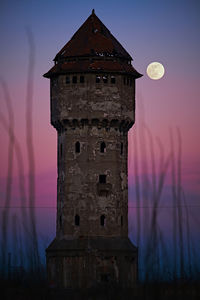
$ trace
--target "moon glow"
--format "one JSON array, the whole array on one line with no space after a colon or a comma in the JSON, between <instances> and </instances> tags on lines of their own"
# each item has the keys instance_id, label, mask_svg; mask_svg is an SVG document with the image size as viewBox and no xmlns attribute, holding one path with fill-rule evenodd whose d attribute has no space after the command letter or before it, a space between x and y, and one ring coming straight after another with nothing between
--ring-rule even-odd
<instances>
[{"instance_id":1,"label":"moon glow","mask_svg":"<svg viewBox=\"0 0 200 300\"><path fill-rule=\"evenodd\" d=\"M157 62L153 62L149 64L147 68L147 74L149 77L150 78L154 80L157 80L162 78L165 72L164 66L161 63Z\"/></svg>"}]
</instances>

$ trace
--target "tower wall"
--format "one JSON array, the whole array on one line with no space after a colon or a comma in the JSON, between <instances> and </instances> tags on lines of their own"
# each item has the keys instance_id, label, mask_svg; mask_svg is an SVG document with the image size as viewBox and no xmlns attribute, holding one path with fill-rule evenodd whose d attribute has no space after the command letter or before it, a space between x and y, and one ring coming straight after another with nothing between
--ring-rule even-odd
<instances>
[{"instance_id":1,"label":"tower wall","mask_svg":"<svg viewBox=\"0 0 200 300\"><path fill-rule=\"evenodd\" d=\"M51 121L58 131L58 189L57 234L58 238L69 237L108 236L128 236L128 203L127 160L127 134L128 128L134 123L135 83L131 76L96 74L83 74L68 74L51 79ZM103 175L107 176L105 182L101 183L100 178ZM101 144L105 142L105 148L103 154L101 151ZM80 144L78 154L76 151L76 143ZM76 215L80 220L78 226L75 221ZM101 218L105 218L103 226ZM73 83L74 77L76 78L76 83ZM80 83L81 76L84 82ZM126 84L129 79L129 85ZM100 82L96 82L98 78ZM107 82L104 81L106 77ZM111 80L115 81L113 84Z\"/></svg>"}]
</instances>

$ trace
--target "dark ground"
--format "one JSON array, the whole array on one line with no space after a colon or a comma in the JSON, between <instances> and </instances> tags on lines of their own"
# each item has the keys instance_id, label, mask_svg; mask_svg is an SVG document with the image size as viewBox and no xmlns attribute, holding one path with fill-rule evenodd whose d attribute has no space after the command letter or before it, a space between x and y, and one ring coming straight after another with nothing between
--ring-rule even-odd
<instances>
[{"instance_id":1,"label":"dark ground","mask_svg":"<svg viewBox=\"0 0 200 300\"><path fill-rule=\"evenodd\" d=\"M196 282L188 283L190 282L178 283L161 283L137 284L134 289L126 290L128 289L121 289L115 288L108 286L103 286L96 289L84 290L75 290L77 291L68 290L48 289L45 281L38 283L23 282L23 283L16 281L1 280L0 287L1 291L0 298L2 300L9 300L13 299L20 300L60 300L64 299L77 300L127 300L131 299L140 300L181 300L188 299L186 300L200 299L200 282Z\"/></svg>"}]
</instances>

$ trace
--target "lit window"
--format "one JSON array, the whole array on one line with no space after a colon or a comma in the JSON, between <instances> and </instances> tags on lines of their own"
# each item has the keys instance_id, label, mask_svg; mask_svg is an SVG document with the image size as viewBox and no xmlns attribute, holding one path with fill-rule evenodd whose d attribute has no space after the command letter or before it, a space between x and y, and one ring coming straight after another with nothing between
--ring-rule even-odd
<instances>
[{"instance_id":1,"label":"lit window","mask_svg":"<svg viewBox=\"0 0 200 300\"><path fill-rule=\"evenodd\" d=\"M76 226L80 226L80 217L81 216L77 215L75 217L75 224Z\"/></svg>"},{"instance_id":2,"label":"lit window","mask_svg":"<svg viewBox=\"0 0 200 300\"><path fill-rule=\"evenodd\" d=\"M100 225L104 227L105 225L105 216L103 215L101 215L100 220Z\"/></svg>"},{"instance_id":3,"label":"lit window","mask_svg":"<svg viewBox=\"0 0 200 300\"><path fill-rule=\"evenodd\" d=\"M68 76L66 76L66 84L69 84L70 82L70 77Z\"/></svg>"},{"instance_id":4,"label":"lit window","mask_svg":"<svg viewBox=\"0 0 200 300\"><path fill-rule=\"evenodd\" d=\"M77 76L73 76L72 81L75 85L77 82Z\"/></svg>"},{"instance_id":5,"label":"lit window","mask_svg":"<svg viewBox=\"0 0 200 300\"><path fill-rule=\"evenodd\" d=\"M100 151L101 153L105 153L106 151L106 146L105 142L102 142L100 145Z\"/></svg>"},{"instance_id":6,"label":"lit window","mask_svg":"<svg viewBox=\"0 0 200 300\"><path fill-rule=\"evenodd\" d=\"M99 175L99 183L104 183L105 185L106 181L106 175Z\"/></svg>"},{"instance_id":7,"label":"lit window","mask_svg":"<svg viewBox=\"0 0 200 300\"><path fill-rule=\"evenodd\" d=\"M84 83L84 76L80 76L80 83Z\"/></svg>"},{"instance_id":8,"label":"lit window","mask_svg":"<svg viewBox=\"0 0 200 300\"><path fill-rule=\"evenodd\" d=\"M96 75L96 83L100 83L100 76L98 75Z\"/></svg>"},{"instance_id":9,"label":"lit window","mask_svg":"<svg viewBox=\"0 0 200 300\"><path fill-rule=\"evenodd\" d=\"M75 151L76 153L80 153L80 142L77 141L75 144Z\"/></svg>"},{"instance_id":10,"label":"lit window","mask_svg":"<svg viewBox=\"0 0 200 300\"><path fill-rule=\"evenodd\" d=\"M114 84L116 83L116 78L113 76L111 76L111 83Z\"/></svg>"}]
</instances>

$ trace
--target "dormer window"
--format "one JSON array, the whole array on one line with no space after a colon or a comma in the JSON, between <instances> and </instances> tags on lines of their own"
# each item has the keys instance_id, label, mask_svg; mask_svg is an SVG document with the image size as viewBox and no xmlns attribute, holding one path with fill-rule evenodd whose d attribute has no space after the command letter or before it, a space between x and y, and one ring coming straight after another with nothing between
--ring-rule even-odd
<instances>
[{"instance_id":1,"label":"dormer window","mask_svg":"<svg viewBox=\"0 0 200 300\"><path fill-rule=\"evenodd\" d=\"M101 153L105 153L106 151L106 146L105 142L101 142L100 147L100 151Z\"/></svg>"},{"instance_id":2,"label":"dormer window","mask_svg":"<svg viewBox=\"0 0 200 300\"><path fill-rule=\"evenodd\" d=\"M114 84L116 83L116 80L115 76L111 76L111 83Z\"/></svg>"},{"instance_id":3,"label":"dormer window","mask_svg":"<svg viewBox=\"0 0 200 300\"><path fill-rule=\"evenodd\" d=\"M72 83L76 84L77 82L77 76L73 76L72 81Z\"/></svg>"},{"instance_id":4,"label":"dormer window","mask_svg":"<svg viewBox=\"0 0 200 300\"><path fill-rule=\"evenodd\" d=\"M104 175L99 175L99 183L105 184L106 182L106 175L102 174Z\"/></svg>"}]
</instances>

